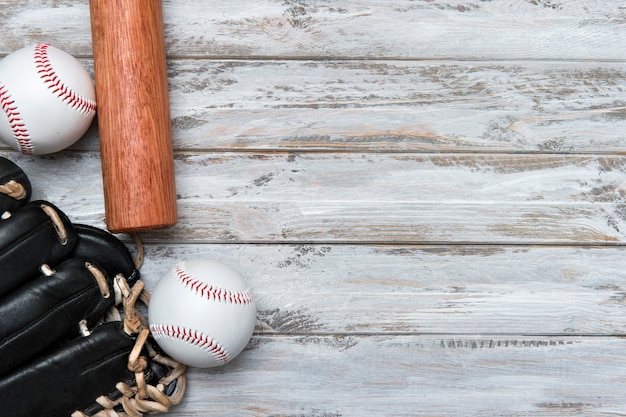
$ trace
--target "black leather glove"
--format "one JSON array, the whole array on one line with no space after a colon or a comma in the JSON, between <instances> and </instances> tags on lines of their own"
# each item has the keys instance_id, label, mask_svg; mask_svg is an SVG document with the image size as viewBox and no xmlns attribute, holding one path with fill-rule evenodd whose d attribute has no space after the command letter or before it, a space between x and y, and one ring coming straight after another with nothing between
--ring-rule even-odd
<instances>
[{"instance_id":1,"label":"black leather glove","mask_svg":"<svg viewBox=\"0 0 626 417\"><path fill-rule=\"evenodd\" d=\"M57 208L48 202L36 201L27 204L13 212L4 211L5 215L0 218L0 269L2 277L0 281L0 297L27 281L39 275L41 266L45 264L54 265L69 255L74 248L77 239L76 234L68 218Z\"/></svg>"},{"instance_id":2,"label":"black leather glove","mask_svg":"<svg viewBox=\"0 0 626 417\"><path fill-rule=\"evenodd\" d=\"M135 306L140 299L147 303L149 296L143 287L138 268L127 247L116 237L106 231L87 225L73 225L68 217L56 206L46 201L28 202L31 193L29 180L15 165L0 157L0 402L3 406L2 417L109 416L164 412L182 399L185 388L185 367L164 356L152 339L146 322ZM24 184L20 199L2 193L2 178L11 182Z\"/></svg>"}]
</instances>

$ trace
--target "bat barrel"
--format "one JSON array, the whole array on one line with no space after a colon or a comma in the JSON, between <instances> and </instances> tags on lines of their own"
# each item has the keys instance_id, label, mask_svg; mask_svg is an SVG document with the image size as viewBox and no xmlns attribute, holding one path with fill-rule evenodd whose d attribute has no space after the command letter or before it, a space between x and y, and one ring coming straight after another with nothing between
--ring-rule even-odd
<instances>
[{"instance_id":1,"label":"bat barrel","mask_svg":"<svg viewBox=\"0 0 626 417\"><path fill-rule=\"evenodd\" d=\"M176 196L167 73L161 0L91 0L90 5L98 124L100 143L107 229L114 233L171 227L177 223Z\"/></svg>"}]
</instances>

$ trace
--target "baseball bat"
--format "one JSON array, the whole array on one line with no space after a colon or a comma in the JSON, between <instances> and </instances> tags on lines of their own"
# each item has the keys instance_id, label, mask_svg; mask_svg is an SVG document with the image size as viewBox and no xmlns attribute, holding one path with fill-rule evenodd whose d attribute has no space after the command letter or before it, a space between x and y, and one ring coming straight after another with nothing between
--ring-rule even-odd
<instances>
[{"instance_id":1,"label":"baseball bat","mask_svg":"<svg viewBox=\"0 0 626 417\"><path fill-rule=\"evenodd\" d=\"M162 9L161 0L90 0L90 14L92 34L98 125L102 165L106 223L109 230L116 233L171 227L177 223L177 212L172 139Z\"/></svg>"}]
</instances>

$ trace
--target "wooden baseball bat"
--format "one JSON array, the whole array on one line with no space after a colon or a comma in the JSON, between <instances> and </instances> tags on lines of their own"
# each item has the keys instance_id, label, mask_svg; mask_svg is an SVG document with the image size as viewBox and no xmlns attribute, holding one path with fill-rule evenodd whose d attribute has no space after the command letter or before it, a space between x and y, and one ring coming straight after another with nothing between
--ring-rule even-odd
<instances>
[{"instance_id":1,"label":"wooden baseball bat","mask_svg":"<svg viewBox=\"0 0 626 417\"><path fill-rule=\"evenodd\" d=\"M98 124L102 164L106 222L109 230L115 233L170 227L177 223L176 198L172 139L162 9L161 0L90 0L90 15L91 21Z\"/></svg>"}]
</instances>

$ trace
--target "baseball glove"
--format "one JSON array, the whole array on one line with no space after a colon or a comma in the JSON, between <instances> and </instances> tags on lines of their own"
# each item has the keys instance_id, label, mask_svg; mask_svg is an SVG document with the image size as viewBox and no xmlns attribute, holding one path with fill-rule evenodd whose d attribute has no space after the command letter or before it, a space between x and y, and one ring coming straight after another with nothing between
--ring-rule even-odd
<instances>
[{"instance_id":1,"label":"baseball glove","mask_svg":"<svg viewBox=\"0 0 626 417\"><path fill-rule=\"evenodd\" d=\"M134 259L126 246L113 235L95 227L73 224L59 208L47 201L29 201L31 190L28 180L20 168L0 157L0 313L0 401L3 417L141 416L145 413L166 412L171 406L180 402L185 391L185 367L164 355L153 341L146 321L141 313L140 301L147 306L149 296L140 278L138 261Z\"/></svg>"}]
</instances>

